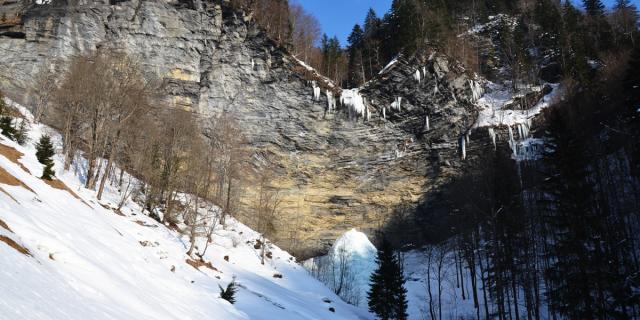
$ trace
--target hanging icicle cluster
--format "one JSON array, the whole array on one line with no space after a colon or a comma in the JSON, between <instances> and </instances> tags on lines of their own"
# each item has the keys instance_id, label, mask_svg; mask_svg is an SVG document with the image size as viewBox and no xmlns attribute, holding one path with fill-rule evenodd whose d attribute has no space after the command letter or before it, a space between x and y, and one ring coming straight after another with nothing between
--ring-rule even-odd
<instances>
[{"instance_id":1,"label":"hanging icicle cluster","mask_svg":"<svg viewBox=\"0 0 640 320\"><path fill-rule=\"evenodd\" d=\"M315 80L313 81L312 82L313 92L313 96L315 101L319 101L321 93L321 89L317 84Z\"/></svg>"},{"instance_id":2,"label":"hanging icicle cluster","mask_svg":"<svg viewBox=\"0 0 640 320\"><path fill-rule=\"evenodd\" d=\"M330 90L326 90L326 94L328 106L328 111L331 112L335 110L336 106L336 100L333 94Z\"/></svg>"},{"instance_id":3,"label":"hanging icicle cluster","mask_svg":"<svg viewBox=\"0 0 640 320\"><path fill-rule=\"evenodd\" d=\"M467 139L468 139L467 135L464 135L460 137L459 142L461 155L461 159L464 160L466 159L466 149Z\"/></svg>"},{"instance_id":4,"label":"hanging icicle cluster","mask_svg":"<svg viewBox=\"0 0 640 320\"><path fill-rule=\"evenodd\" d=\"M535 139L530 136L531 120L529 119L523 123L518 123L514 125L519 136L516 139L512 126L508 126L509 136L509 146L512 151L512 158L519 161L534 159L538 158L542 143L542 139Z\"/></svg>"},{"instance_id":5,"label":"hanging icicle cluster","mask_svg":"<svg viewBox=\"0 0 640 320\"><path fill-rule=\"evenodd\" d=\"M473 80L469 80L469 85L472 91L472 97L473 101L476 101L480 99L483 95L484 94L484 90L481 85L477 82Z\"/></svg>"},{"instance_id":6,"label":"hanging icicle cluster","mask_svg":"<svg viewBox=\"0 0 640 320\"><path fill-rule=\"evenodd\" d=\"M414 72L413 77L418 83L421 83L421 80L427 76L427 71L426 67L423 66L421 69L419 68Z\"/></svg>"},{"instance_id":7,"label":"hanging icicle cluster","mask_svg":"<svg viewBox=\"0 0 640 320\"><path fill-rule=\"evenodd\" d=\"M401 111L401 107L402 97L396 97L395 101L392 103L390 108L392 109L396 109L397 111Z\"/></svg>"},{"instance_id":8,"label":"hanging icicle cluster","mask_svg":"<svg viewBox=\"0 0 640 320\"><path fill-rule=\"evenodd\" d=\"M497 150L496 138L496 134L494 129L492 128L488 128L488 132L489 136L492 141L494 148L494 150Z\"/></svg>"},{"instance_id":9,"label":"hanging icicle cluster","mask_svg":"<svg viewBox=\"0 0 640 320\"><path fill-rule=\"evenodd\" d=\"M419 69L415 71L414 75L414 79L419 83L420 83L422 78L420 70Z\"/></svg>"},{"instance_id":10,"label":"hanging icicle cluster","mask_svg":"<svg viewBox=\"0 0 640 320\"><path fill-rule=\"evenodd\" d=\"M348 107L350 113L361 116L366 119L369 120L371 116L369 111L365 104L365 100L360 94L358 89L343 89L340 99L340 103L344 106Z\"/></svg>"}]
</instances>

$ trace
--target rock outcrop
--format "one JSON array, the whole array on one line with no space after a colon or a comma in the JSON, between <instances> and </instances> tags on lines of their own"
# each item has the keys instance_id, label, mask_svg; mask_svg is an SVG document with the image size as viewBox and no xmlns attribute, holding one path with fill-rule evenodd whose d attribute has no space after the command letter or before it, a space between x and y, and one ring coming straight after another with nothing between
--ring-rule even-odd
<instances>
[{"instance_id":1,"label":"rock outcrop","mask_svg":"<svg viewBox=\"0 0 640 320\"><path fill-rule=\"evenodd\" d=\"M478 87L462 68L440 55L434 54L398 60L360 90L367 110L365 118L340 106L334 111L328 110L325 90L316 101L309 78L297 70L302 66L283 49L267 38L249 17L232 10L223 1L185 0L129 1L69 0L28 7L22 11L18 22L0 27L0 88L10 97L27 105L31 97L34 77L41 68L50 68L55 62L100 48L125 52L139 59L147 76L162 79L170 103L195 110L205 117L227 111L237 118L250 143L260 155L269 155L279 165L279 175L274 183L283 197L280 244L291 249L322 250L342 233L354 227L368 231L381 227L398 206L414 204L455 175L461 165L461 142L473 124L475 111L472 101L477 98ZM250 204L254 191L249 184L242 200L246 209ZM291 240L300 237L301 243Z\"/></svg>"}]
</instances>

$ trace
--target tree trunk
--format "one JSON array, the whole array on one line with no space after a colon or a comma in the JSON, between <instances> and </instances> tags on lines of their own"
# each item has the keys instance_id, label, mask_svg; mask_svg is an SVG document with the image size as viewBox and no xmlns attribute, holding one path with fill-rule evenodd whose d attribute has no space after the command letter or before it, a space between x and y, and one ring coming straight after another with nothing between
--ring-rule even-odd
<instances>
[{"instance_id":1,"label":"tree trunk","mask_svg":"<svg viewBox=\"0 0 640 320\"><path fill-rule=\"evenodd\" d=\"M113 163L114 153L116 152L111 152L109 157L108 160L107 165L105 169L105 172L102 177L99 186L97 197L98 200L101 200L107 178L112 167Z\"/></svg>"}]
</instances>

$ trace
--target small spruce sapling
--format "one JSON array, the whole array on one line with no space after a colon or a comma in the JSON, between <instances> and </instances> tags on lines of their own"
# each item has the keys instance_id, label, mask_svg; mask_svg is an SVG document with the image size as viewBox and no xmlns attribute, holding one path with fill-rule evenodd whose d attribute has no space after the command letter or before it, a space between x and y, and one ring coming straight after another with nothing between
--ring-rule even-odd
<instances>
[{"instance_id":1,"label":"small spruce sapling","mask_svg":"<svg viewBox=\"0 0 640 320\"><path fill-rule=\"evenodd\" d=\"M44 165L43 173L41 178L47 180L52 180L55 174L53 168L54 163L52 158L54 154L54 150L49 136L45 134L41 137L36 145L37 153L36 151L36 156L39 162Z\"/></svg>"},{"instance_id":2,"label":"small spruce sapling","mask_svg":"<svg viewBox=\"0 0 640 320\"><path fill-rule=\"evenodd\" d=\"M237 291L237 286L234 279L227 285L226 289L222 288L219 284L220 292L220 297L225 300L226 300L232 304L236 303L235 295Z\"/></svg>"}]
</instances>

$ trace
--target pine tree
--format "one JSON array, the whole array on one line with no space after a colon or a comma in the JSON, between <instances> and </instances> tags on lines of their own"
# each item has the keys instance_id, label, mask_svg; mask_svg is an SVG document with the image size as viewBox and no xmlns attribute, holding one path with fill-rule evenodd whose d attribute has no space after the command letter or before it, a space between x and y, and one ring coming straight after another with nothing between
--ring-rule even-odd
<instances>
[{"instance_id":1,"label":"pine tree","mask_svg":"<svg viewBox=\"0 0 640 320\"><path fill-rule=\"evenodd\" d=\"M235 295L237 291L237 286L235 282L235 280L234 280L228 284L226 288L227 289L223 288L219 285L220 293L220 298L226 300L232 304L236 303Z\"/></svg>"},{"instance_id":2,"label":"pine tree","mask_svg":"<svg viewBox=\"0 0 640 320\"><path fill-rule=\"evenodd\" d=\"M391 40L390 45L387 49L390 56L392 56L402 51L409 56L414 53L418 46L418 39L419 35L418 24L418 9L412 0L393 0L391 8L391 13L386 21L390 27L388 31L388 38Z\"/></svg>"},{"instance_id":3,"label":"pine tree","mask_svg":"<svg viewBox=\"0 0 640 320\"><path fill-rule=\"evenodd\" d=\"M363 50L362 46L364 37L364 33L362 29L358 23L353 28L351 33L348 38L349 46L349 52L348 75L349 85L355 87L360 85L366 81L364 71L364 65Z\"/></svg>"},{"instance_id":4,"label":"pine tree","mask_svg":"<svg viewBox=\"0 0 640 320\"><path fill-rule=\"evenodd\" d=\"M1 117L0 118L0 129L2 134L12 140L14 140L14 136L16 131L12 123L12 118L8 116L3 116Z\"/></svg>"},{"instance_id":5,"label":"pine tree","mask_svg":"<svg viewBox=\"0 0 640 320\"><path fill-rule=\"evenodd\" d=\"M374 8L370 8L366 16L364 24L364 31L365 35L369 37L376 33L378 29L380 26L381 21L380 20L373 9Z\"/></svg>"},{"instance_id":6,"label":"pine tree","mask_svg":"<svg viewBox=\"0 0 640 320\"><path fill-rule=\"evenodd\" d=\"M15 141L19 143L20 145L24 145L27 141L27 130L28 132L27 124L25 119L22 119L19 126L15 132L14 135Z\"/></svg>"},{"instance_id":7,"label":"pine tree","mask_svg":"<svg viewBox=\"0 0 640 320\"><path fill-rule=\"evenodd\" d=\"M0 116L3 116L6 111L7 108L2 91L0 91Z\"/></svg>"},{"instance_id":8,"label":"pine tree","mask_svg":"<svg viewBox=\"0 0 640 320\"><path fill-rule=\"evenodd\" d=\"M403 268L389 241L384 237L382 243L377 253L376 262L379 268L370 276L370 289L368 293L368 300L369 310L374 313L382 320L402 320L407 319L407 302L406 295L407 291L404 287L405 280L403 273Z\"/></svg>"},{"instance_id":9,"label":"pine tree","mask_svg":"<svg viewBox=\"0 0 640 320\"><path fill-rule=\"evenodd\" d=\"M588 16L595 17L600 17L604 16L605 7L601 0L583 0L583 4L586 12Z\"/></svg>"},{"instance_id":10,"label":"pine tree","mask_svg":"<svg viewBox=\"0 0 640 320\"><path fill-rule=\"evenodd\" d=\"M43 173L41 178L47 180L51 180L55 174L53 170L53 165L54 165L52 157L53 157L54 153L53 145L52 145L50 137L46 135L41 136L41 137L36 145L37 153L36 151L36 156L39 162L44 165Z\"/></svg>"},{"instance_id":11,"label":"pine tree","mask_svg":"<svg viewBox=\"0 0 640 320\"><path fill-rule=\"evenodd\" d=\"M640 46L636 46L632 51L629 63L627 68L624 85L625 87L625 91L629 93L629 95L632 99L632 103L631 107L633 112L637 111L640 107L640 72L637 71L640 70Z\"/></svg>"}]
</instances>

